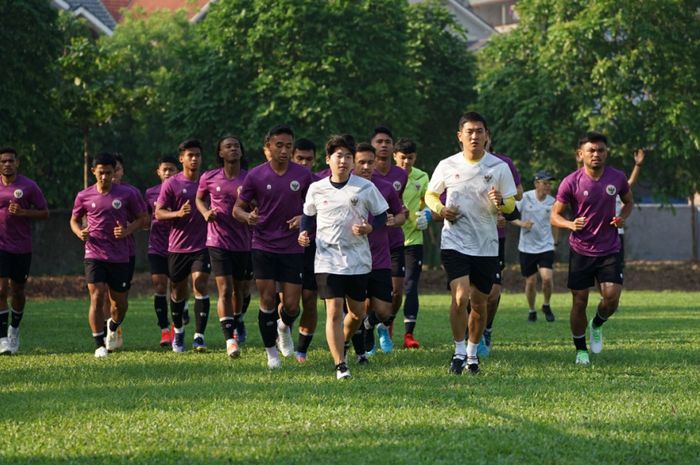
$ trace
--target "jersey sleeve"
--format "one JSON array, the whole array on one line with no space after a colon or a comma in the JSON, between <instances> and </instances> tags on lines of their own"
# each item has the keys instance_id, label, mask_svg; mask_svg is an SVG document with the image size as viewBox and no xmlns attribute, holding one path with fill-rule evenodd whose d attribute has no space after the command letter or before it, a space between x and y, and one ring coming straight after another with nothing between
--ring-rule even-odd
<instances>
[{"instance_id":1,"label":"jersey sleeve","mask_svg":"<svg viewBox=\"0 0 700 465\"><path fill-rule=\"evenodd\" d=\"M42 191L37 184L34 184L31 191L30 202L33 207L38 210L44 210L48 208L47 203Z\"/></svg>"},{"instance_id":2,"label":"jersey sleeve","mask_svg":"<svg viewBox=\"0 0 700 465\"><path fill-rule=\"evenodd\" d=\"M376 216L387 211L389 209L389 205L380 192L376 186L373 183L367 191L368 193L368 208L370 212L373 216ZM402 208L402 204L400 200L398 200L398 193L393 189L393 194L397 200L399 211L400 212Z\"/></svg>"},{"instance_id":3,"label":"jersey sleeve","mask_svg":"<svg viewBox=\"0 0 700 465\"><path fill-rule=\"evenodd\" d=\"M134 219L135 218L142 214L146 213L147 209L146 204L143 198L140 194L140 192L135 189L130 191L129 202L128 207L128 211Z\"/></svg>"},{"instance_id":4,"label":"jersey sleeve","mask_svg":"<svg viewBox=\"0 0 700 465\"><path fill-rule=\"evenodd\" d=\"M317 214L317 210L315 202L316 185L315 183L309 186L305 197L305 201L303 207L303 213L308 216L314 216Z\"/></svg>"},{"instance_id":5,"label":"jersey sleeve","mask_svg":"<svg viewBox=\"0 0 700 465\"><path fill-rule=\"evenodd\" d=\"M72 210L72 217L77 218L81 218L85 215L86 211L84 207L81 194L79 193L76 197L74 201L73 209Z\"/></svg>"},{"instance_id":6,"label":"jersey sleeve","mask_svg":"<svg viewBox=\"0 0 700 465\"><path fill-rule=\"evenodd\" d=\"M196 194L197 199L198 198L206 198L208 195L208 184L209 176L207 172L200 177Z\"/></svg>"},{"instance_id":7,"label":"jersey sleeve","mask_svg":"<svg viewBox=\"0 0 700 465\"><path fill-rule=\"evenodd\" d=\"M253 173L253 176L247 175L243 181L238 198L242 201L248 203L252 202L255 198L255 186L253 180L255 173Z\"/></svg>"},{"instance_id":8,"label":"jersey sleeve","mask_svg":"<svg viewBox=\"0 0 700 465\"><path fill-rule=\"evenodd\" d=\"M556 197L556 201L566 205L571 204L572 197L572 193L571 186L572 186L571 177L566 177L562 182L559 187L557 191Z\"/></svg>"},{"instance_id":9,"label":"jersey sleeve","mask_svg":"<svg viewBox=\"0 0 700 465\"><path fill-rule=\"evenodd\" d=\"M443 173L444 169L444 162L440 162L437 166L433 173L433 174L428 183L427 190L438 194L442 194L445 190L445 182Z\"/></svg>"},{"instance_id":10,"label":"jersey sleeve","mask_svg":"<svg viewBox=\"0 0 700 465\"><path fill-rule=\"evenodd\" d=\"M159 206L163 208L172 210L174 205L171 185L172 185L171 179L175 178L168 178L163 184L159 194L156 202Z\"/></svg>"},{"instance_id":11,"label":"jersey sleeve","mask_svg":"<svg viewBox=\"0 0 700 465\"><path fill-rule=\"evenodd\" d=\"M503 167L500 171L498 189L501 194L503 198L514 197L517 193L516 184L509 168L505 162Z\"/></svg>"},{"instance_id":12,"label":"jersey sleeve","mask_svg":"<svg viewBox=\"0 0 700 465\"><path fill-rule=\"evenodd\" d=\"M398 193L394 190L392 190L389 195L388 202L388 209L391 214L396 215L402 213L404 205L398 197Z\"/></svg>"}]
</instances>

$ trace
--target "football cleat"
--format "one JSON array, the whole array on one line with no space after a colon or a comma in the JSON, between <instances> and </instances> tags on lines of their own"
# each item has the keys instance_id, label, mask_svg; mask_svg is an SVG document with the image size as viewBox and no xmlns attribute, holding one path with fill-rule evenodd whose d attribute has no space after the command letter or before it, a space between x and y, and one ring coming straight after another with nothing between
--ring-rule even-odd
<instances>
[{"instance_id":1,"label":"football cleat","mask_svg":"<svg viewBox=\"0 0 700 465\"><path fill-rule=\"evenodd\" d=\"M412 333L406 333L404 337L404 343L403 345L405 349L416 349L420 348L420 344L414 337Z\"/></svg>"},{"instance_id":2,"label":"football cleat","mask_svg":"<svg viewBox=\"0 0 700 465\"><path fill-rule=\"evenodd\" d=\"M457 375L461 375L466 365L466 356L457 354L454 354L451 360L450 366L448 370L448 373Z\"/></svg>"},{"instance_id":3,"label":"football cleat","mask_svg":"<svg viewBox=\"0 0 700 465\"><path fill-rule=\"evenodd\" d=\"M603 351L603 334L602 327L594 327L592 319L589 323L590 336L591 352L597 354Z\"/></svg>"}]
</instances>

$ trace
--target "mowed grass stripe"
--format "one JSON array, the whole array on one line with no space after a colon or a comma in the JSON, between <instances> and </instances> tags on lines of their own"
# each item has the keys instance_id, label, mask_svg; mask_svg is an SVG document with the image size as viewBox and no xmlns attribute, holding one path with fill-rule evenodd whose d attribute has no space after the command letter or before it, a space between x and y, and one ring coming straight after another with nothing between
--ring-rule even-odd
<instances>
[{"instance_id":1,"label":"mowed grass stripe","mask_svg":"<svg viewBox=\"0 0 700 465\"><path fill-rule=\"evenodd\" d=\"M449 295L422 296L417 335L424 348L376 355L366 368L349 363L354 378L348 382L336 382L323 334L323 314L306 365L285 358L283 370L268 372L258 332L256 311L246 317L250 337L240 360L227 360L217 318L212 311L207 334L208 354L173 354L158 347L158 331L150 299L133 299L125 325L125 350L104 360L93 359L94 348L87 324L87 300L29 302L23 326L21 356L0 358L0 401L4 411L0 421L0 463L92 464L339 463L347 464L398 463L552 464L629 463L696 463L700 447L700 373L700 325L698 321L700 293L624 292L620 311L605 327L605 351L593 356L591 368L576 367L568 324L569 295L557 293L551 302L558 321L529 323L523 294L504 295L495 326L493 355L484 361L482 376L448 376L447 365L453 349L447 318ZM401 344L403 326L397 321L393 342ZM592 315L598 298L592 295L588 312ZM189 350L193 327L189 325L187 339Z\"/></svg>"}]
</instances>

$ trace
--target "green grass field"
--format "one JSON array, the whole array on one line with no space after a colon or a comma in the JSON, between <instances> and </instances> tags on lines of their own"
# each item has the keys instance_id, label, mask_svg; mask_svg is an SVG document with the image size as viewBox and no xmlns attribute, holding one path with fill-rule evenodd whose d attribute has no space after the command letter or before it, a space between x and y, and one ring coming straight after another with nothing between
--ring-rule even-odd
<instances>
[{"instance_id":1,"label":"green grass field","mask_svg":"<svg viewBox=\"0 0 700 465\"><path fill-rule=\"evenodd\" d=\"M85 300L30 302L23 325L21 355L0 358L0 464L219 464L223 463L452 464L698 464L700 458L700 293L624 292L620 312L605 326L605 352L592 358L592 367L576 367L568 325L569 295L559 294L552 299L557 322L527 324L523 295L504 295L494 334L494 353L482 363L481 376L446 374L453 347L447 321L448 296L424 296L416 335L425 348L375 355L368 367L359 367L351 360L352 381L337 382L320 324L306 365L287 358L281 371L267 371L254 311L246 317L251 337L240 360L229 360L225 355L221 331L213 313L207 331L210 352L177 354L161 350L150 299L133 299L125 325L125 351L97 361L86 318L87 304ZM403 335L401 325L397 325L395 344Z\"/></svg>"}]
</instances>

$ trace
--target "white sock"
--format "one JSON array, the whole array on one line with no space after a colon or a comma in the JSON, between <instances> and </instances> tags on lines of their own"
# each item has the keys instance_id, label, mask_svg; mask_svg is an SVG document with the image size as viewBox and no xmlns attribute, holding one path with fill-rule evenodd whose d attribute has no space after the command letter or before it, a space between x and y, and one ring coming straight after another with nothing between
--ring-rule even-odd
<instances>
[{"instance_id":1,"label":"white sock","mask_svg":"<svg viewBox=\"0 0 700 465\"><path fill-rule=\"evenodd\" d=\"M272 347L266 347L265 349L267 353L268 359L275 359L279 358L279 354L277 349L278 348L274 346Z\"/></svg>"},{"instance_id":2,"label":"white sock","mask_svg":"<svg viewBox=\"0 0 700 465\"><path fill-rule=\"evenodd\" d=\"M468 341L466 351L467 357L472 358L477 356L477 352L478 342L477 344L473 343L470 341Z\"/></svg>"},{"instance_id":3,"label":"white sock","mask_svg":"<svg viewBox=\"0 0 700 465\"><path fill-rule=\"evenodd\" d=\"M465 356L467 353L467 348L465 343L465 339L460 341L455 341L455 354L458 355Z\"/></svg>"},{"instance_id":4,"label":"white sock","mask_svg":"<svg viewBox=\"0 0 700 465\"><path fill-rule=\"evenodd\" d=\"M196 337L201 337L202 339L204 338L204 334L198 333L194 333L193 338L194 339L198 338Z\"/></svg>"},{"instance_id":5,"label":"white sock","mask_svg":"<svg viewBox=\"0 0 700 465\"><path fill-rule=\"evenodd\" d=\"M283 319L278 319L277 321L277 325L278 331L283 332L287 331L290 328L281 320Z\"/></svg>"}]
</instances>

